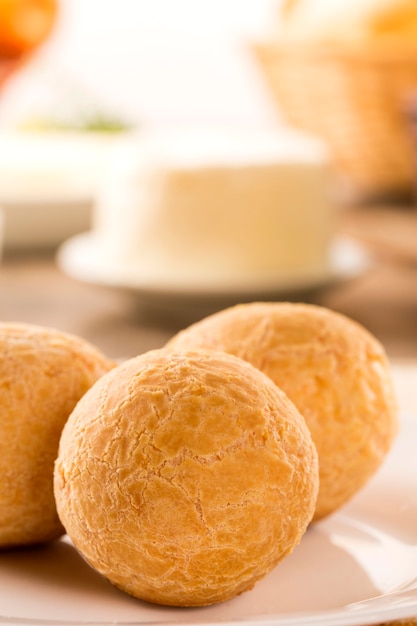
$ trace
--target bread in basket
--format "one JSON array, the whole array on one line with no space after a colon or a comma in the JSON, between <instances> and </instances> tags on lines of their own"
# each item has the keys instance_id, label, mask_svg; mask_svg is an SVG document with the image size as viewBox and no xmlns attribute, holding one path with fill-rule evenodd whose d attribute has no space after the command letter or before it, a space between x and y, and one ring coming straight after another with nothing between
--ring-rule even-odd
<instances>
[{"instance_id":1,"label":"bread in basket","mask_svg":"<svg viewBox=\"0 0 417 626\"><path fill-rule=\"evenodd\" d=\"M417 91L417 2L413 0L369 0L365 2L341 0L332 4L325 0L287 0L281 8L281 20L273 36L253 45L256 58L278 109L288 123L319 136L328 142L337 168L357 195L369 197L410 197L414 192L416 163L409 110L414 95Z\"/></svg>"}]
</instances>

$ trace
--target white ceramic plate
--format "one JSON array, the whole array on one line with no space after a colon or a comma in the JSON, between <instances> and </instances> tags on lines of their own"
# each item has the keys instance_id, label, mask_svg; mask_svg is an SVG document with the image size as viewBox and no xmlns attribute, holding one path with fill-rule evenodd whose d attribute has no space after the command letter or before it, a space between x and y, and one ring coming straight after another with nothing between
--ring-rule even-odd
<instances>
[{"instance_id":1,"label":"white ceramic plate","mask_svg":"<svg viewBox=\"0 0 417 626\"><path fill-rule=\"evenodd\" d=\"M309 528L298 547L271 573L256 585L254 589L226 603L204 608L180 609L154 606L135 599L117 590L90 568L78 554L66 538L47 546L30 549L0 552L0 624L49 626L62 624L168 626L200 625L247 626L348 626L373 624L417 615L417 456L415 452L417 437L417 414L402 414L399 437L381 469L361 493L339 512Z\"/></svg>"},{"instance_id":2,"label":"white ceramic plate","mask_svg":"<svg viewBox=\"0 0 417 626\"><path fill-rule=\"evenodd\" d=\"M124 265L119 264L103 252L100 241L93 232L86 232L69 239L60 247L57 257L58 264L65 273L78 280L125 289L133 291L150 300L163 301L169 299L202 301L207 300L242 301L263 295L274 296L292 294L307 291L356 276L366 270L370 264L370 258L363 248L348 238L337 238L331 247L329 270L318 274L307 271L302 274L276 276L272 278L246 276L240 280L235 276L225 277L220 283L204 277L174 274L169 266L161 268L156 273L154 268Z\"/></svg>"},{"instance_id":3,"label":"white ceramic plate","mask_svg":"<svg viewBox=\"0 0 417 626\"><path fill-rule=\"evenodd\" d=\"M121 141L134 136L129 134L90 132L36 132L0 130L0 205L4 208L5 216L4 244L7 249L55 247L66 239L89 228L91 224L91 211L96 192L112 150Z\"/></svg>"},{"instance_id":4,"label":"white ceramic plate","mask_svg":"<svg viewBox=\"0 0 417 626\"><path fill-rule=\"evenodd\" d=\"M60 198L55 200L29 201L0 201L0 206L4 214L4 245L7 250L26 250L55 248L68 238L89 228L91 223L91 214L93 202L92 197L69 197L67 201L64 195Z\"/></svg>"}]
</instances>

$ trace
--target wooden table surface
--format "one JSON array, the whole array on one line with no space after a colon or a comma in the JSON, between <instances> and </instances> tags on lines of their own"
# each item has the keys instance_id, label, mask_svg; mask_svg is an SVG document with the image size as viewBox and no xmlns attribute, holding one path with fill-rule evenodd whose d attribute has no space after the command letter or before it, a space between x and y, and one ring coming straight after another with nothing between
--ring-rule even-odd
<instances>
[{"instance_id":1,"label":"wooden table surface","mask_svg":"<svg viewBox=\"0 0 417 626\"><path fill-rule=\"evenodd\" d=\"M94 343L109 355L115 357L129 357L153 348L161 347L176 331L216 308L222 308L223 303L209 303L205 309L193 302L179 310L172 301L161 300L159 310L146 310L139 294L125 292L116 288L88 284L70 278L58 268L54 251L37 250L24 252L6 251L0 266L0 319L27 322L51 326L77 334ZM382 341L390 357L417 357L417 209L387 208L360 208L341 211L340 232L353 237L372 253L372 264L362 273L349 280L338 282L309 293L296 293L284 298L296 301L309 301L340 311L363 324Z\"/></svg>"}]
</instances>

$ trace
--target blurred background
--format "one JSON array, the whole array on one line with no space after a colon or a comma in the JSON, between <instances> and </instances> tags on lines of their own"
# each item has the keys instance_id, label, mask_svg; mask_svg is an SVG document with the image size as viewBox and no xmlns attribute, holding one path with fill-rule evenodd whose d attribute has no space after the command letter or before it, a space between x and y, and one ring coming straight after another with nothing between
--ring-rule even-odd
<instances>
[{"instance_id":1,"label":"blurred background","mask_svg":"<svg viewBox=\"0 0 417 626\"><path fill-rule=\"evenodd\" d=\"M270 104L259 85L260 80L246 44L264 31L276 9L276 3L270 0L219 1L160 0L150 3L143 0L123 0L120 5L112 0L59 0L53 29L35 56L4 91L1 106L2 125L6 125L30 117L35 113L54 115L80 112L87 107L114 114L133 123L214 122L263 124L270 114Z\"/></svg>"},{"instance_id":2,"label":"blurred background","mask_svg":"<svg viewBox=\"0 0 417 626\"><path fill-rule=\"evenodd\" d=\"M417 9L410 0L297 0L61 0L0 0L0 199L3 249L0 270L0 318L49 325L82 335L116 357L129 356L161 345L178 329L201 316L238 301L261 299L309 301L339 310L364 324L381 339L392 357L407 358L417 355L417 223L415 193L415 164L417 104ZM149 130L192 127L275 134L289 128L320 142L329 156L328 197L332 207L328 269L314 281L278 279L267 288L211 289L184 289L181 280L154 284L141 278L127 281L112 272L112 257L93 259L93 251L66 246L79 235L97 227L96 206L116 159L118 175L124 147L139 146ZM114 219L125 220L120 193Z\"/></svg>"}]
</instances>

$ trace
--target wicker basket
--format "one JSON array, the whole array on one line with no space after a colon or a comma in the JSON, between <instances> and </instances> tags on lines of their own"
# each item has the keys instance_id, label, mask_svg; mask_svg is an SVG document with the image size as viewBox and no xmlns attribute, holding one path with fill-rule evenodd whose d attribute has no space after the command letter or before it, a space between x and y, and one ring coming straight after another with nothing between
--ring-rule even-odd
<instances>
[{"instance_id":1,"label":"wicker basket","mask_svg":"<svg viewBox=\"0 0 417 626\"><path fill-rule=\"evenodd\" d=\"M416 169L417 140L413 139L413 129L408 109L410 96L417 93L417 42L406 46L391 42L387 45L361 46L349 44L313 44L301 46L268 42L254 44L254 53L279 110L288 123L319 136L327 142L332 152L337 169L342 173L356 194L369 197L405 197L414 196Z\"/></svg>"}]
</instances>

